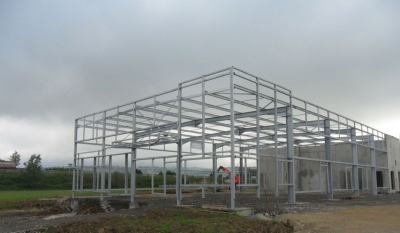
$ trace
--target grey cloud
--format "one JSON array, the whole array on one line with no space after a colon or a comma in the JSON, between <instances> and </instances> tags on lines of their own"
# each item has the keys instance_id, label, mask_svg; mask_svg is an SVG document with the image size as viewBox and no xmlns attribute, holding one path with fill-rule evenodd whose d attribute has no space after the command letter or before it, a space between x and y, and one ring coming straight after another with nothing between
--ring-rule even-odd
<instances>
[{"instance_id":1,"label":"grey cloud","mask_svg":"<svg viewBox=\"0 0 400 233\"><path fill-rule=\"evenodd\" d=\"M372 125L381 118L383 113L400 115L398 99L400 52L399 3L394 1L378 2L355 1L281 2L200 1L196 2L153 1L115 2L100 1L95 4L78 1L58 2L38 1L32 2L2 1L0 5L0 94L0 118L59 120L65 124L71 124L74 118L177 87L178 83L205 73L233 65L291 89L295 95L342 114Z\"/></svg>"}]
</instances>

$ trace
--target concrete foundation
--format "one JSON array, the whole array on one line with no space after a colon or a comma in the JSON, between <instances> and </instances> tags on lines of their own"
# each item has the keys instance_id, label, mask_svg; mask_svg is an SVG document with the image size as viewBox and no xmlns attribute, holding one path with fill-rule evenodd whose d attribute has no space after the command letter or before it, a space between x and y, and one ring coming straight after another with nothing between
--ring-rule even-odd
<instances>
[{"instance_id":1,"label":"concrete foundation","mask_svg":"<svg viewBox=\"0 0 400 233\"><path fill-rule=\"evenodd\" d=\"M130 209L138 208L139 206L137 203L131 202L130 201L129 208Z\"/></svg>"},{"instance_id":2,"label":"concrete foundation","mask_svg":"<svg viewBox=\"0 0 400 233\"><path fill-rule=\"evenodd\" d=\"M79 201L76 199L71 199L71 207L72 211L78 211L79 209Z\"/></svg>"}]
</instances>

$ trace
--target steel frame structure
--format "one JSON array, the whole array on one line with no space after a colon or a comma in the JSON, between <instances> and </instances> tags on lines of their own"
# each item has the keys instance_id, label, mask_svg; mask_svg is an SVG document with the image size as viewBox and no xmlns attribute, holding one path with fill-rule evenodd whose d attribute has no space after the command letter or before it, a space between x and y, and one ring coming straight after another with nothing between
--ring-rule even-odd
<instances>
[{"instance_id":1,"label":"steel frame structure","mask_svg":"<svg viewBox=\"0 0 400 233\"><path fill-rule=\"evenodd\" d=\"M182 181L182 162L197 160L210 161L216 175L218 158L230 158L230 169L233 174L237 173L235 163L240 162L239 174L243 175L243 168L247 173L247 160L255 161L257 171L256 182L247 183L247 177L238 185L241 189L245 187L257 187L257 197L260 197L260 156L260 148L274 148L274 165L277 169L281 160L287 164L288 178L287 186L289 203L295 203L295 160L305 159L294 156L294 146L309 146L325 144L326 159L316 161L323 162L327 167L328 174L327 191L328 198L333 198L332 173L332 164L336 163L351 164L353 181L358 181L358 167L367 167L371 169L371 174L375 174L376 164L375 151L386 152L385 135L380 131L294 96L290 90L235 67L231 67L200 76L178 84L177 88L123 105L77 118L75 124L73 183L72 193L83 190L83 168L86 161L92 161L94 169L93 174L93 191L102 193L99 199L103 200L105 194L111 195L111 169L113 156L125 156L125 194L130 196L132 205L135 200L136 186L136 165L138 160L148 160L163 159L165 183L165 163L176 163L176 191L177 205L181 205L182 189L192 186ZM332 143L345 142L352 145L352 163L347 163L332 160L330 149ZM359 164L357 157L357 146L370 148L371 164ZM139 150L170 151L173 155L139 156ZM200 143L202 149L197 153L184 149L184 144L189 143ZM235 209L235 185L231 181L231 208ZM279 175L275 168L275 194L278 195ZM372 192L377 193L376 176L372 175ZM357 196L359 191L357 182L352 182L352 189ZM202 186L217 188L217 176L214 174L214 183ZM286 148L287 156L278 155L278 148ZM106 190L105 177L108 168L108 186ZM128 176L130 172L131 184L128 186ZM389 169L386 167L377 167L381 169Z\"/></svg>"}]
</instances>

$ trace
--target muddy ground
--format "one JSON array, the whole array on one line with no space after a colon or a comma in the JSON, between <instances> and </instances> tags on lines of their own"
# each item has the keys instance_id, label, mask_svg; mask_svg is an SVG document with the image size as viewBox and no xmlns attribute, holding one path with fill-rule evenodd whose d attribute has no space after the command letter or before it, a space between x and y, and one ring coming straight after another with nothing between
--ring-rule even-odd
<instances>
[{"instance_id":1,"label":"muddy ground","mask_svg":"<svg viewBox=\"0 0 400 233\"><path fill-rule=\"evenodd\" d=\"M350 192L335 194L334 200L327 200L325 194L297 194L296 199L296 204L287 204L287 196L274 197L270 192L266 197L263 192L259 199L254 192L236 192L236 207L250 207L254 209L256 213L260 212L263 213L268 212L273 218L280 219L285 219L288 215L293 221L297 221L297 231L310 232L323 232L314 229L320 229L318 223L312 222L315 217L301 219L297 216L306 216L314 213L317 216L322 216L320 212L327 213L325 212L339 213L348 209L368 208L361 211L366 213L369 207L374 208L377 206L381 207L380 211L376 213L372 211L376 216L383 217L386 213L385 208L393 208L390 206L396 206L389 214L398 213L400 204L400 193L386 194L381 194L374 196L368 193L361 193L359 198L353 199L347 199L351 196ZM50 208L40 210L12 211L0 212L0 232L33 232L40 229L51 228L66 223L84 220L93 221L104 217L123 216L135 216L143 214L146 210L153 209L165 209L176 208L176 198L174 194L169 194L165 197L159 194L154 195L137 195L135 200L139 206L134 209L129 209L129 205L130 199L126 197L119 197L107 198L110 207L104 210L98 207L99 201L99 197L89 198L80 198L81 209L78 211L78 215L69 208L70 200L66 200ZM208 192L205 198L201 198L201 193L189 193L183 195L182 205L192 205L200 207L202 204L223 205L230 206L230 191L214 193ZM335 225L332 226L327 225L324 229L335 229ZM348 216L344 211L342 216ZM349 217L343 217L343 222ZM357 230L357 224L363 224L354 222ZM341 224L336 222L330 224ZM329 232L333 230L326 230Z\"/></svg>"}]
</instances>

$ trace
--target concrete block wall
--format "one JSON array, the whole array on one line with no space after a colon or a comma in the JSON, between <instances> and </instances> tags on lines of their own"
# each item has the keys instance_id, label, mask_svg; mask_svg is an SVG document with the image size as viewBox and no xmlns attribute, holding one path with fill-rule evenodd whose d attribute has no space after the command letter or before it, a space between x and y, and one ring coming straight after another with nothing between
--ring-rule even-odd
<instances>
[{"instance_id":1,"label":"concrete block wall","mask_svg":"<svg viewBox=\"0 0 400 233\"><path fill-rule=\"evenodd\" d=\"M261 159L260 167L261 171L261 177L265 177L265 181L263 178L262 182L264 182L263 186L265 187L267 191L275 192L275 166L274 149L268 148L269 149L262 148L260 149ZM282 172L282 166L280 161L278 164L278 171L280 172L279 177L279 183L287 183L287 163L284 163ZM286 148L278 148L278 155L284 157L280 159L284 159L287 157L287 153ZM287 186L279 186L279 192L287 192ZM294 152L295 156L299 156L299 148L295 146ZM295 164L295 170L298 171L298 166L299 165ZM283 179L282 175L283 173Z\"/></svg>"},{"instance_id":2,"label":"concrete block wall","mask_svg":"<svg viewBox=\"0 0 400 233\"><path fill-rule=\"evenodd\" d=\"M295 175L296 191L309 191L320 190L326 193L326 166L318 161L310 161L295 159ZM388 149L388 153L383 152L376 150L376 165L382 167L388 167L389 171L377 168L377 171L383 172L383 187L391 187L391 171L393 175L394 188L392 192L399 190L400 178L400 171L398 163L400 162L400 148L399 139L386 134L386 142ZM261 149L261 174L265 174L263 181L267 190L270 191L275 191L275 168L274 149L268 148ZM344 164L332 164L333 184L334 189L346 189L346 180L347 182L347 187L350 191L352 186L351 173L351 167ZM347 143L337 143L331 145L331 156L333 161L347 162L352 164L351 144ZM325 148L323 144L320 146L295 147L295 156L314 159L325 160ZM360 188L369 188L370 192L372 189L372 176L370 168L365 168L359 167L359 182ZM359 164L371 165L371 160L370 149L363 146L357 145L357 153ZM283 183L286 183L287 165L285 162L282 171L281 162L279 162L279 182L282 183L282 174L283 176ZM278 148L278 152L279 156L286 157L286 148ZM279 186L279 193L287 193L287 186ZM376 145L382 142L375 142ZM263 156L268 154L268 157Z\"/></svg>"},{"instance_id":3,"label":"concrete block wall","mask_svg":"<svg viewBox=\"0 0 400 233\"><path fill-rule=\"evenodd\" d=\"M400 176L399 172L400 172L399 166L400 158L400 144L399 139L389 135L385 135L387 143L388 159L388 163L389 173L386 177L390 180L388 185L390 188L390 192L394 192L399 191L399 182ZM393 172L393 181L391 176L391 172ZM393 182L394 184L392 188L392 185L392 181Z\"/></svg>"}]
</instances>

